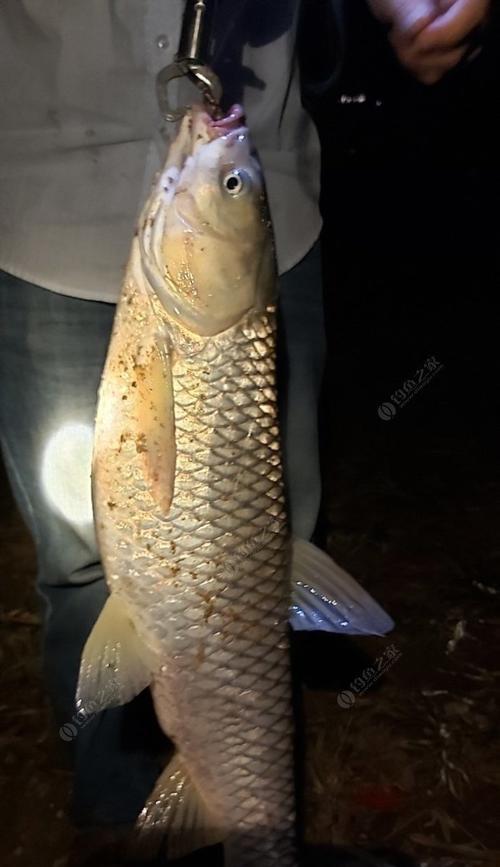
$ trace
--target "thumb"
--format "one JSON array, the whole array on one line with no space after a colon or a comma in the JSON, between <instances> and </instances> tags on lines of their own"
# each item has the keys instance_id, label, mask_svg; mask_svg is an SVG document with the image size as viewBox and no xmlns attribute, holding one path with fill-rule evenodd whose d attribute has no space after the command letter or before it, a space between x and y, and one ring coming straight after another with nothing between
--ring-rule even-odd
<instances>
[{"instance_id":1,"label":"thumb","mask_svg":"<svg viewBox=\"0 0 500 867\"><path fill-rule=\"evenodd\" d=\"M406 38L411 39L418 35L430 22L434 20L438 12L434 0L395 0L393 7L392 21L394 29L402 36Z\"/></svg>"}]
</instances>

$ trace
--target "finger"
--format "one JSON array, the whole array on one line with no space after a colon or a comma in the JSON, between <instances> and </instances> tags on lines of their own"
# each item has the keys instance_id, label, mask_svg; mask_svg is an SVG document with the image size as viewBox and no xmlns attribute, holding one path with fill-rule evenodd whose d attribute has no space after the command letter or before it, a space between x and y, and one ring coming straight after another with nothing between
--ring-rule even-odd
<instances>
[{"instance_id":1,"label":"finger","mask_svg":"<svg viewBox=\"0 0 500 867\"><path fill-rule=\"evenodd\" d=\"M489 0L456 0L445 13L440 15L417 35L419 49L426 51L438 48L454 47L463 41L470 33L476 27L485 19L489 6Z\"/></svg>"},{"instance_id":2,"label":"finger","mask_svg":"<svg viewBox=\"0 0 500 867\"><path fill-rule=\"evenodd\" d=\"M446 46L435 46L428 48L422 48L422 44L420 40L416 39L410 42L398 32L393 30L389 35L389 40L394 50L400 52L404 53L409 57L421 59L424 61L428 58L432 60L441 57L446 54L466 48L469 44L463 41L460 45Z\"/></svg>"},{"instance_id":3,"label":"finger","mask_svg":"<svg viewBox=\"0 0 500 867\"><path fill-rule=\"evenodd\" d=\"M425 84L436 84L445 74L449 72L460 63L467 51L467 45L462 47L449 50L442 52L437 52L422 55L409 50L402 49L397 46L396 53L401 63L420 81Z\"/></svg>"},{"instance_id":4,"label":"finger","mask_svg":"<svg viewBox=\"0 0 500 867\"><path fill-rule=\"evenodd\" d=\"M456 64L456 63L451 65L431 67L420 70L415 76L422 84L429 85L433 85L438 83L449 73L450 73Z\"/></svg>"}]
</instances>

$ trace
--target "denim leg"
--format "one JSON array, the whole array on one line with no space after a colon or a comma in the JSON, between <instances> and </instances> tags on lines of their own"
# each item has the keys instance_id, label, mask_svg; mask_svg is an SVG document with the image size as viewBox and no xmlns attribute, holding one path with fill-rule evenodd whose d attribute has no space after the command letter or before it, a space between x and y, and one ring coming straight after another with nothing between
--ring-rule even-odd
<instances>
[{"instance_id":1,"label":"denim leg","mask_svg":"<svg viewBox=\"0 0 500 867\"><path fill-rule=\"evenodd\" d=\"M18 506L35 540L38 566L38 588L44 609L43 663L51 699L59 726L71 722L74 712L74 698L81 650L107 595L94 535L90 501L89 461L98 387L112 325L115 306L59 295L0 272L0 436L7 470ZM133 821L151 788L158 770L157 761L142 742L147 739L147 731L136 743L130 733L138 730L135 717L145 702L144 697L138 702L106 712L78 727L72 743L75 762L75 818L82 823ZM143 726L154 732L154 725L147 719Z\"/></svg>"},{"instance_id":2,"label":"denim leg","mask_svg":"<svg viewBox=\"0 0 500 867\"><path fill-rule=\"evenodd\" d=\"M324 324L321 250L319 240L304 259L280 278L278 357L278 368L285 477L291 525L294 534L310 540L316 526L321 500L321 486L318 419L318 407L326 356L326 341Z\"/></svg>"}]
</instances>

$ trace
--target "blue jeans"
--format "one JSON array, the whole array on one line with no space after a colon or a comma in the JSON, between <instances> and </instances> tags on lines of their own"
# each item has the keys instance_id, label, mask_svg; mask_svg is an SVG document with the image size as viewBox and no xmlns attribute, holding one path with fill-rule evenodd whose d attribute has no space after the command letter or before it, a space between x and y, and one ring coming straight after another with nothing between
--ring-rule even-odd
<instances>
[{"instance_id":1,"label":"blue jeans","mask_svg":"<svg viewBox=\"0 0 500 867\"><path fill-rule=\"evenodd\" d=\"M81 650L107 595L91 520L88 467L83 453L90 443L98 388L114 316L114 305L75 299L46 290L0 272L0 434L6 467L19 509L35 540L38 566L38 587L44 609L43 663L49 692L63 739L70 742L75 761L74 818L80 824L126 823L134 820L151 790L162 763L157 758L163 742L146 693L125 707L105 711L94 718L74 721L74 698ZM325 350L322 313L321 261L318 243L303 261L281 279L281 374L285 381L285 463L293 530L308 539L314 530L321 497L317 435L317 407ZM74 440L81 438L82 454L72 451ZM81 463L81 471L73 473L75 463Z\"/></svg>"}]
</instances>

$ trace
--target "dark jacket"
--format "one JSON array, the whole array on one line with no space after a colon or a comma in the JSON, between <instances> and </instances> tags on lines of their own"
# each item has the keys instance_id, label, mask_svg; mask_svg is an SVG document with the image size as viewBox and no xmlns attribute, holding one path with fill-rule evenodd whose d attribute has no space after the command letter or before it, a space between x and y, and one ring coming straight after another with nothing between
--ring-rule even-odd
<instances>
[{"instance_id":1,"label":"dark jacket","mask_svg":"<svg viewBox=\"0 0 500 867\"><path fill-rule=\"evenodd\" d=\"M394 375L431 353L445 355L456 371L475 368L476 388L498 370L497 334L500 306L500 138L498 116L500 93L500 4L494 3L491 19L481 38L481 52L473 61L462 64L432 88L420 84L400 66L388 42L386 28L374 19L363 0L308 0L302 44L304 98L320 130L323 149L323 209L327 242L327 302L333 351L343 347L346 358L362 350L365 373L369 355L374 378Z\"/></svg>"}]
</instances>

